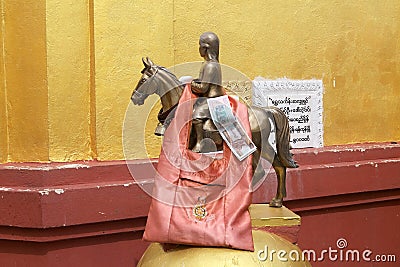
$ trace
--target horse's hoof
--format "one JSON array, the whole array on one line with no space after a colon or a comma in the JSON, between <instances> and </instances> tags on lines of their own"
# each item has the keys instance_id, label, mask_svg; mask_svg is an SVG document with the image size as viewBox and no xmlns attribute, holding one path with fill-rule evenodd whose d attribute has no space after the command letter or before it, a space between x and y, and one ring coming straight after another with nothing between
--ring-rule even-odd
<instances>
[{"instance_id":1,"label":"horse's hoof","mask_svg":"<svg viewBox=\"0 0 400 267\"><path fill-rule=\"evenodd\" d=\"M269 206L272 207L277 208L281 208L282 206L283 200L281 199L274 198L270 201Z\"/></svg>"}]
</instances>

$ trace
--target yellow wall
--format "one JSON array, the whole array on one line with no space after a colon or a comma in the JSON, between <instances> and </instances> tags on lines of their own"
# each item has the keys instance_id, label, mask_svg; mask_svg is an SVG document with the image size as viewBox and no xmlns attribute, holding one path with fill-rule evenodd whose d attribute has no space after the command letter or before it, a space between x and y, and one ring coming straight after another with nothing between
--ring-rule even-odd
<instances>
[{"instance_id":1,"label":"yellow wall","mask_svg":"<svg viewBox=\"0 0 400 267\"><path fill-rule=\"evenodd\" d=\"M91 138L90 123L90 47L88 1L43 0L19 1L12 1L2 0L1 4L2 12L2 54L2 85L0 95L0 110L1 122L0 126L1 154L1 161L66 161L86 159L91 159L93 154Z\"/></svg>"},{"instance_id":2,"label":"yellow wall","mask_svg":"<svg viewBox=\"0 0 400 267\"><path fill-rule=\"evenodd\" d=\"M108 6L118 6L124 10L119 18L114 20L111 16L102 26L98 35L103 44L96 43L96 47L108 47L98 51L98 58L110 57L108 48L112 54L121 56L103 65L109 72L103 78L110 82L106 85L121 90L116 97L111 92L99 99L116 104L129 100L130 88L138 80L141 64L139 58L148 54L158 64L167 66L201 59L198 54L198 38L201 33L208 30L215 31L221 39L221 62L238 69L252 78L259 76L274 78L286 77L294 79L322 79L325 87L324 108L325 145L365 142L398 141L400 137L400 70L399 64L400 54L399 44L400 36L400 3L396 1L267 1L262 0L253 2L233 1L217 1L213 3L198 1L176 1L164 4L162 18L159 18L159 5L144 9L141 17L137 16L137 6L119 3L121 1L108 1ZM107 150L101 148L98 154L104 158L121 158L118 142L119 126L124 114L121 108L118 115L116 110L111 117L118 120L103 125L104 129L97 132L113 132L112 139L103 145L112 144ZM156 156L159 151L158 143L146 146L152 156ZM119 77L112 72L116 69L127 69L126 78ZM136 116L137 132L143 131L143 118ZM133 34L129 29L135 28L137 21L142 25ZM115 45L115 40L121 40L121 46ZM137 61L125 63L127 59ZM159 34L153 37L154 30ZM152 24L147 22L153 18ZM96 90L100 89L97 83ZM137 143L143 142L140 138Z\"/></svg>"},{"instance_id":3,"label":"yellow wall","mask_svg":"<svg viewBox=\"0 0 400 267\"><path fill-rule=\"evenodd\" d=\"M117 0L119 1L94 1L94 25L96 84L97 151L99 160L116 159L124 158L122 151L122 127L126 110L130 101L130 97L139 77L140 71L144 68L140 57L148 55L157 60L160 65L169 66L173 65L173 24L172 17L173 11L172 6L173 0L150 3L145 1ZM144 138L140 137L144 131L145 119L143 115L143 109L138 108L133 116L137 118L129 131L132 137L130 146L135 147L144 142ZM143 158L147 155L138 151L131 156L137 158ZM160 148L154 148L158 153Z\"/></svg>"},{"instance_id":4,"label":"yellow wall","mask_svg":"<svg viewBox=\"0 0 400 267\"><path fill-rule=\"evenodd\" d=\"M3 83L5 87L5 96L7 114L7 118L1 118L7 121L8 159L14 161L40 161L48 159L48 133L47 128L48 114L47 109L48 105L47 94L48 96L46 70L46 21L45 12L46 0L32 0L28 1L1 1L3 11L2 18L3 40Z\"/></svg>"},{"instance_id":5,"label":"yellow wall","mask_svg":"<svg viewBox=\"0 0 400 267\"><path fill-rule=\"evenodd\" d=\"M208 2L183 0L165 1L150 4L146 1L116 0L85 1L33 0L19 4L14 1L0 0L3 12L2 27L2 82L0 89L0 161L65 161L96 158L102 160L123 159L122 130L125 114L129 110L125 132L129 137L130 158L142 158L148 155L140 149L145 139L149 156L158 156L160 141L151 134L156 121L154 116L146 125L145 110L151 108L150 102L144 107L129 106L130 96L142 69L141 56L149 56L159 65L167 66L201 59L198 54L198 36L205 31L215 31L221 39L221 63L234 67L251 78L258 76L273 78L287 77L294 79L322 79L325 87L324 102L324 145L367 142L400 141L400 2L394 0L378 1L321 1L317 0L303 1L222 1Z\"/></svg>"},{"instance_id":6,"label":"yellow wall","mask_svg":"<svg viewBox=\"0 0 400 267\"><path fill-rule=\"evenodd\" d=\"M3 39L5 38L4 33L4 26L1 22L0 33L0 38L1 42L0 49L0 162L5 162L8 158L8 144L7 119L6 100L5 81L4 70L5 72L4 57L4 48L5 50ZM3 10L4 10L2 1L0 7L0 14L4 14ZM3 15L1 15L1 21L3 21Z\"/></svg>"},{"instance_id":7,"label":"yellow wall","mask_svg":"<svg viewBox=\"0 0 400 267\"><path fill-rule=\"evenodd\" d=\"M47 0L46 15L47 29L46 33L47 45L47 63L48 95L49 105L48 103L49 155L51 161L68 161L91 158L95 152L92 148L91 139L91 115L90 105L95 105L90 99L91 89L90 71L91 67L90 54L90 34L89 1L61 0Z\"/></svg>"},{"instance_id":8,"label":"yellow wall","mask_svg":"<svg viewBox=\"0 0 400 267\"><path fill-rule=\"evenodd\" d=\"M210 29L218 33L221 40L221 62L241 70L250 77L260 76L272 78L286 77L294 79L308 79L313 78L322 79L325 87L324 102L324 111L325 145L375 141L388 141L400 139L400 15L400 3L396 1L266 1L260 0L245 4L238 1L228 1L209 7L200 1L192 3L181 1L176 6L176 21L175 32L184 33L188 36L178 35L175 41L177 62L196 59L196 45L185 45L185 38L195 41L200 32ZM197 10L189 14L184 10ZM199 25L196 27L188 27L188 25ZM335 78L336 88L332 86Z\"/></svg>"}]
</instances>

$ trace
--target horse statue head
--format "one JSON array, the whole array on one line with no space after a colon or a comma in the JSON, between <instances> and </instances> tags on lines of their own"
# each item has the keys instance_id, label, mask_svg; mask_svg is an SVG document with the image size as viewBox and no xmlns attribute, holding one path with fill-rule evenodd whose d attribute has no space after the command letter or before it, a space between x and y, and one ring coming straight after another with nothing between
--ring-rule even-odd
<instances>
[{"instance_id":1,"label":"horse statue head","mask_svg":"<svg viewBox=\"0 0 400 267\"><path fill-rule=\"evenodd\" d=\"M163 111L166 111L177 104L182 93L183 89L183 84L178 80L174 74L167 69L163 67L157 65L152 62L152 60L147 57L142 59L145 68L141 71L142 75L137 84L132 94L131 99L134 105L143 105L149 95L156 94L160 97Z\"/></svg>"},{"instance_id":2,"label":"horse statue head","mask_svg":"<svg viewBox=\"0 0 400 267\"><path fill-rule=\"evenodd\" d=\"M155 130L155 134L161 136L163 135L165 130L168 125L168 121L165 125L165 122L174 109L177 105L184 89L184 85L178 80L174 74L164 67L156 65L147 57L142 59L145 68L141 71L142 75L137 84L131 96L132 104L139 105L143 105L145 101L150 95L157 94L160 98L162 107L158 115L159 124Z\"/></svg>"},{"instance_id":3,"label":"horse statue head","mask_svg":"<svg viewBox=\"0 0 400 267\"><path fill-rule=\"evenodd\" d=\"M157 71L153 62L147 57L146 58L142 58L142 61L144 65L144 69L141 71L142 75L135 88L132 94L131 98L132 102L136 105L143 105L147 97L157 92L157 88L155 83L154 85L154 78Z\"/></svg>"}]
</instances>

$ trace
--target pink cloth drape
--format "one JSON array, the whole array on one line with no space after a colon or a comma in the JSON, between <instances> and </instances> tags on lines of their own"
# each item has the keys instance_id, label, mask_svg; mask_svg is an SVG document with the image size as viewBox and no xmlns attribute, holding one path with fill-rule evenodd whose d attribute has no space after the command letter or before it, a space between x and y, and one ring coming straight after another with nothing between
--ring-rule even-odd
<instances>
[{"instance_id":1,"label":"pink cloth drape","mask_svg":"<svg viewBox=\"0 0 400 267\"><path fill-rule=\"evenodd\" d=\"M153 197L144 234L144 240L153 242L207 246L229 247L253 251L253 245L250 216L248 210L252 200L251 185L252 172L250 156L242 161L237 160L224 142L223 154L222 158L192 152L187 148L191 125L193 104L196 98L187 85L182 95L174 118L164 136L162 149L159 159L152 197ZM229 97L233 112L240 121L249 136L251 135L246 106L233 98Z\"/></svg>"}]
</instances>

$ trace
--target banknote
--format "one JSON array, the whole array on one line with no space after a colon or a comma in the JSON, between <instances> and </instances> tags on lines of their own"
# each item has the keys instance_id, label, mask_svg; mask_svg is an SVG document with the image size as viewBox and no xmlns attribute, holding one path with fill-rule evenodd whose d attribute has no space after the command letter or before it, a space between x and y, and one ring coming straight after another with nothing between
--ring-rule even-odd
<instances>
[{"instance_id":1,"label":"banknote","mask_svg":"<svg viewBox=\"0 0 400 267\"><path fill-rule=\"evenodd\" d=\"M232 109L229 102L228 96L225 95L220 97L210 98L207 99L208 104L212 119L214 123L222 137L229 147L235 156L241 161L247 157L255 151L256 147L245 131L243 127L240 122L233 113Z\"/></svg>"}]
</instances>

